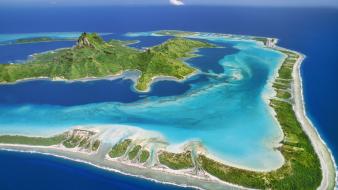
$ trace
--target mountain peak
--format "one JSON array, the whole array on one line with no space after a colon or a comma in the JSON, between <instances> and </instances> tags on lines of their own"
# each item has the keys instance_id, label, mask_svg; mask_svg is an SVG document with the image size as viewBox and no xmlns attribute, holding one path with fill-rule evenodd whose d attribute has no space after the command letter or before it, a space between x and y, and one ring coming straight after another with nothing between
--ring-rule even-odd
<instances>
[{"instance_id":1,"label":"mountain peak","mask_svg":"<svg viewBox=\"0 0 338 190\"><path fill-rule=\"evenodd\" d=\"M77 46L75 47L82 48L86 47L95 48L96 45L99 45L104 43L104 40L96 33L91 33L83 32L80 37L79 37L77 41Z\"/></svg>"}]
</instances>

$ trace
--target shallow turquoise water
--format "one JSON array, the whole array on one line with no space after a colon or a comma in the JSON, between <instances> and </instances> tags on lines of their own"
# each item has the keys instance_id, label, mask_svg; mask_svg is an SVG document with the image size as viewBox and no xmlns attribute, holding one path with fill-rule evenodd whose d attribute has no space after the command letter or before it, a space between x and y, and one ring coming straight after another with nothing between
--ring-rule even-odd
<instances>
[{"instance_id":1,"label":"shallow turquoise water","mask_svg":"<svg viewBox=\"0 0 338 190\"><path fill-rule=\"evenodd\" d=\"M198 74L207 76L208 80L193 83L191 88L182 95L167 97L153 97L127 104L114 102L98 103L74 106L36 105L0 105L0 133L41 134L55 133L77 125L87 125L120 124L136 126L147 130L158 131L172 144L179 144L191 140L200 140L209 152L217 157L233 164L260 169L266 169L281 166L282 158L279 152L273 150L273 146L281 139L281 132L271 112L272 111L263 98L269 93L268 81L272 79L275 70L283 57L280 53L265 48L260 44L252 41L217 38L213 36L198 36L200 38L217 42L230 44L239 51L234 54L226 55L218 62L224 69L223 73L213 73L211 71ZM191 80L199 76L193 76ZM142 35L149 35L148 32Z\"/></svg>"}]
</instances>

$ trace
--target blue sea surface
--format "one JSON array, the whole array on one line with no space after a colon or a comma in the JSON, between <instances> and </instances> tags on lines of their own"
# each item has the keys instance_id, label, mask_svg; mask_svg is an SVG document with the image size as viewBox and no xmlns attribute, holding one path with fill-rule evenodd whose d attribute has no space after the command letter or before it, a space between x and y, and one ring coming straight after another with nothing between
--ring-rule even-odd
<instances>
[{"instance_id":1,"label":"blue sea surface","mask_svg":"<svg viewBox=\"0 0 338 190\"><path fill-rule=\"evenodd\" d=\"M24 33L70 31L85 31L112 32L118 34L165 29L214 32L251 35L275 37L281 40L278 45L301 52L307 56L302 66L301 71L303 79L306 110L317 129L336 157L338 156L338 143L336 139L338 132L338 85L338 77L336 73L338 69L338 10L327 8L260 8L230 7L90 7L9 8L0 7L0 33ZM162 81L154 84L149 94L133 94L130 85L132 84L130 80L79 82L68 84L61 82L39 81L21 83L14 86L6 85L0 87L1 126L21 124L27 124L42 117L48 113L68 124L82 124L74 121L78 118L82 119L84 123L88 122L83 115L93 115L90 111L96 103L96 118L89 122L108 123L114 122L131 124L140 122L149 123L159 123L150 117L145 117L149 112L143 113L141 109L127 107L115 107L113 103L107 104L103 102L121 102L133 105L133 102L152 100L159 98L170 99L176 95L183 95L196 89L195 83L205 84L210 78L200 75L182 83L170 81ZM252 112L256 106L264 106L254 99L261 88L249 89L251 81L263 85L267 75L271 70L261 65L252 64L250 69L258 72L254 80L247 82L246 88L248 97L247 102L240 102L242 106L250 105L246 111L240 113L249 115L253 120L266 112ZM213 136L214 142L204 142L217 149L223 149L239 156L244 152L237 152L242 145L248 142L235 136L228 136L223 131L217 136ZM0 62L9 62L26 58L38 48L21 48L25 45L16 45L11 49L0 46ZM182 121L189 122L184 125L178 126L182 135L189 136L193 130L202 137L210 128L203 128L199 131L190 127L204 121L186 120L197 115L193 111L190 115L182 115ZM229 71L218 64L202 65L212 58L199 57L189 60L204 72L220 73ZM221 88L215 93L221 95L219 101L224 100L224 92L228 95L227 107L238 105L238 102L230 102L231 98L237 99L238 92ZM162 127L173 124L167 121L158 126L151 126L150 130L156 128L164 133L168 134L168 138L177 135L169 128ZM218 107L207 107L207 104L189 104L200 106L209 117L217 116ZM102 115L100 111L113 109L122 112L132 113L126 119L114 114ZM14 178L5 178L7 183L25 184L16 182L25 180L25 176L18 176ZM51 172L37 170L32 166L25 171L40 175ZM19 153L12 153L2 157L7 161L18 156L29 156ZM146 47L160 43L155 41L140 39ZM174 117L157 107L152 113L160 113L169 118ZM207 56L214 54L219 59L217 52L205 49L200 51ZM52 172L56 175L62 174L76 179L81 177L59 171ZM47 123L56 122L48 119L34 124L42 127ZM232 127L228 134L236 134L244 129ZM41 50L46 51L50 49L42 44L24 44L29 46L41 46ZM17 162L6 162L9 169L19 167ZM237 52L231 50L231 44L227 44L228 57ZM66 113L76 113L70 123L68 116L62 117ZM245 129L246 135L252 135L256 131ZM55 47L63 47L64 42L55 42ZM128 187L121 187L121 189L131 189L138 186L132 184ZM112 93L116 86L120 89L120 93ZM34 115L29 114L31 110L40 110ZM7 172L0 172L0 178L5 177ZM142 42L133 46L138 48L143 47ZM86 184L79 184L78 188L86 188ZM76 106L87 104L78 111ZM100 171L95 171L93 175L99 176ZM114 184L119 184L119 180L112 180ZM208 98L199 100L206 103ZM36 187L41 183L31 183ZM141 184L150 182L140 180ZM223 144L232 144L225 148ZM216 120L214 131L219 121ZM128 177L127 181L136 180ZM32 93L27 95L27 89ZM55 112L48 112L51 108ZM0 129L4 132L9 129ZM16 186L21 189L25 186ZM46 185L53 183L47 181Z\"/></svg>"},{"instance_id":2,"label":"blue sea surface","mask_svg":"<svg viewBox=\"0 0 338 190\"><path fill-rule=\"evenodd\" d=\"M66 189L81 190L156 190L191 190L194 188L185 188L172 185L164 184L159 183L116 173L104 170L82 163L39 154L23 153L4 151L0 151L0 165L1 171L0 186L2 190L34 189L35 190L62 190Z\"/></svg>"},{"instance_id":3,"label":"blue sea surface","mask_svg":"<svg viewBox=\"0 0 338 190\"><path fill-rule=\"evenodd\" d=\"M60 48L73 46L76 43L69 41L63 41L61 42L51 42L45 43L47 42L35 43L20 44L6 45L1 45L0 43L0 53L1 51L0 58L0 64L11 63L19 63L24 61L29 58L29 56L35 53L39 53L54 50Z\"/></svg>"}]
</instances>

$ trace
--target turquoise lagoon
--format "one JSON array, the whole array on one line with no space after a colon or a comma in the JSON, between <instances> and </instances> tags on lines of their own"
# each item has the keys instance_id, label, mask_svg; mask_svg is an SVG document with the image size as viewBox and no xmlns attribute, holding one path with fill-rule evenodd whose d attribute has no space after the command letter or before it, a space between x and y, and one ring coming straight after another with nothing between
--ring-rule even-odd
<instances>
[{"instance_id":1,"label":"turquoise lagoon","mask_svg":"<svg viewBox=\"0 0 338 190\"><path fill-rule=\"evenodd\" d=\"M268 104L268 98L272 95L271 82L278 67L284 57L283 54L267 48L260 43L246 38L236 37L221 37L211 34L200 34L189 37L212 41L220 45L224 44L224 53L229 45L238 51L229 54L225 53L216 63L206 61L202 64L218 64L224 69L220 73L212 70L204 70L189 78L185 81L174 82L191 86L183 93L172 96L150 96L130 103L114 102L103 102L69 106L42 104L4 104L0 101L0 133L5 134L48 135L55 134L76 126L107 126L118 125L122 128L126 126L132 126L159 133L172 146L186 143L190 141L200 141L211 155L224 162L243 167L264 170L276 168L282 165L283 158L279 151L274 149L282 139L282 132ZM154 36L154 33L133 33L130 38L141 36ZM194 62L204 57L197 57L187 60L187 64L194 65ZM0 35L1 41L5 41L6 35ZM116 138L128 137L128 133L124 135ZM68 81L63 85L72 85ZM70 95L65 93L64 98ZM147 94L137 93L142 96ZM11 36L8 40L14 40ZM203 50L199 52L204 55Z\"/></svg>"}]
</instances>

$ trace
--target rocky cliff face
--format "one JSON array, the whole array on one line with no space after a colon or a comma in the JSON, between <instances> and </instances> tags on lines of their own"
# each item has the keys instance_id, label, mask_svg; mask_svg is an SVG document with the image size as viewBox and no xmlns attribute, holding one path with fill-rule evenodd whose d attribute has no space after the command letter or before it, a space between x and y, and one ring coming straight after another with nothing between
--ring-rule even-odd
<instances>
[{"instance_id":1,"label":"rocky cliff face","mask_svg":"<svg viewBox=\"0 0 338 190\"><path fill-rule=\"evenodd\" d=\"M105 41L96 33L89 33L83 32L85 33L82 33L80 37L79 37L77 41L76 48L96 48L100 46L105 44Z\"/></svg>"},{"instance_id":2,"label":"rocky cliff face","mask_svg":"<svg viewBox=\"0 0 338 190\"><path fill-rule=\"evenodd\" d=\"M84 34L83 32L79 38L78 38L76 47L81 48L85 47L89 47L94 48L94 46L89 40L88 35L85 31Z\"/></svg>"}]
</instances>

